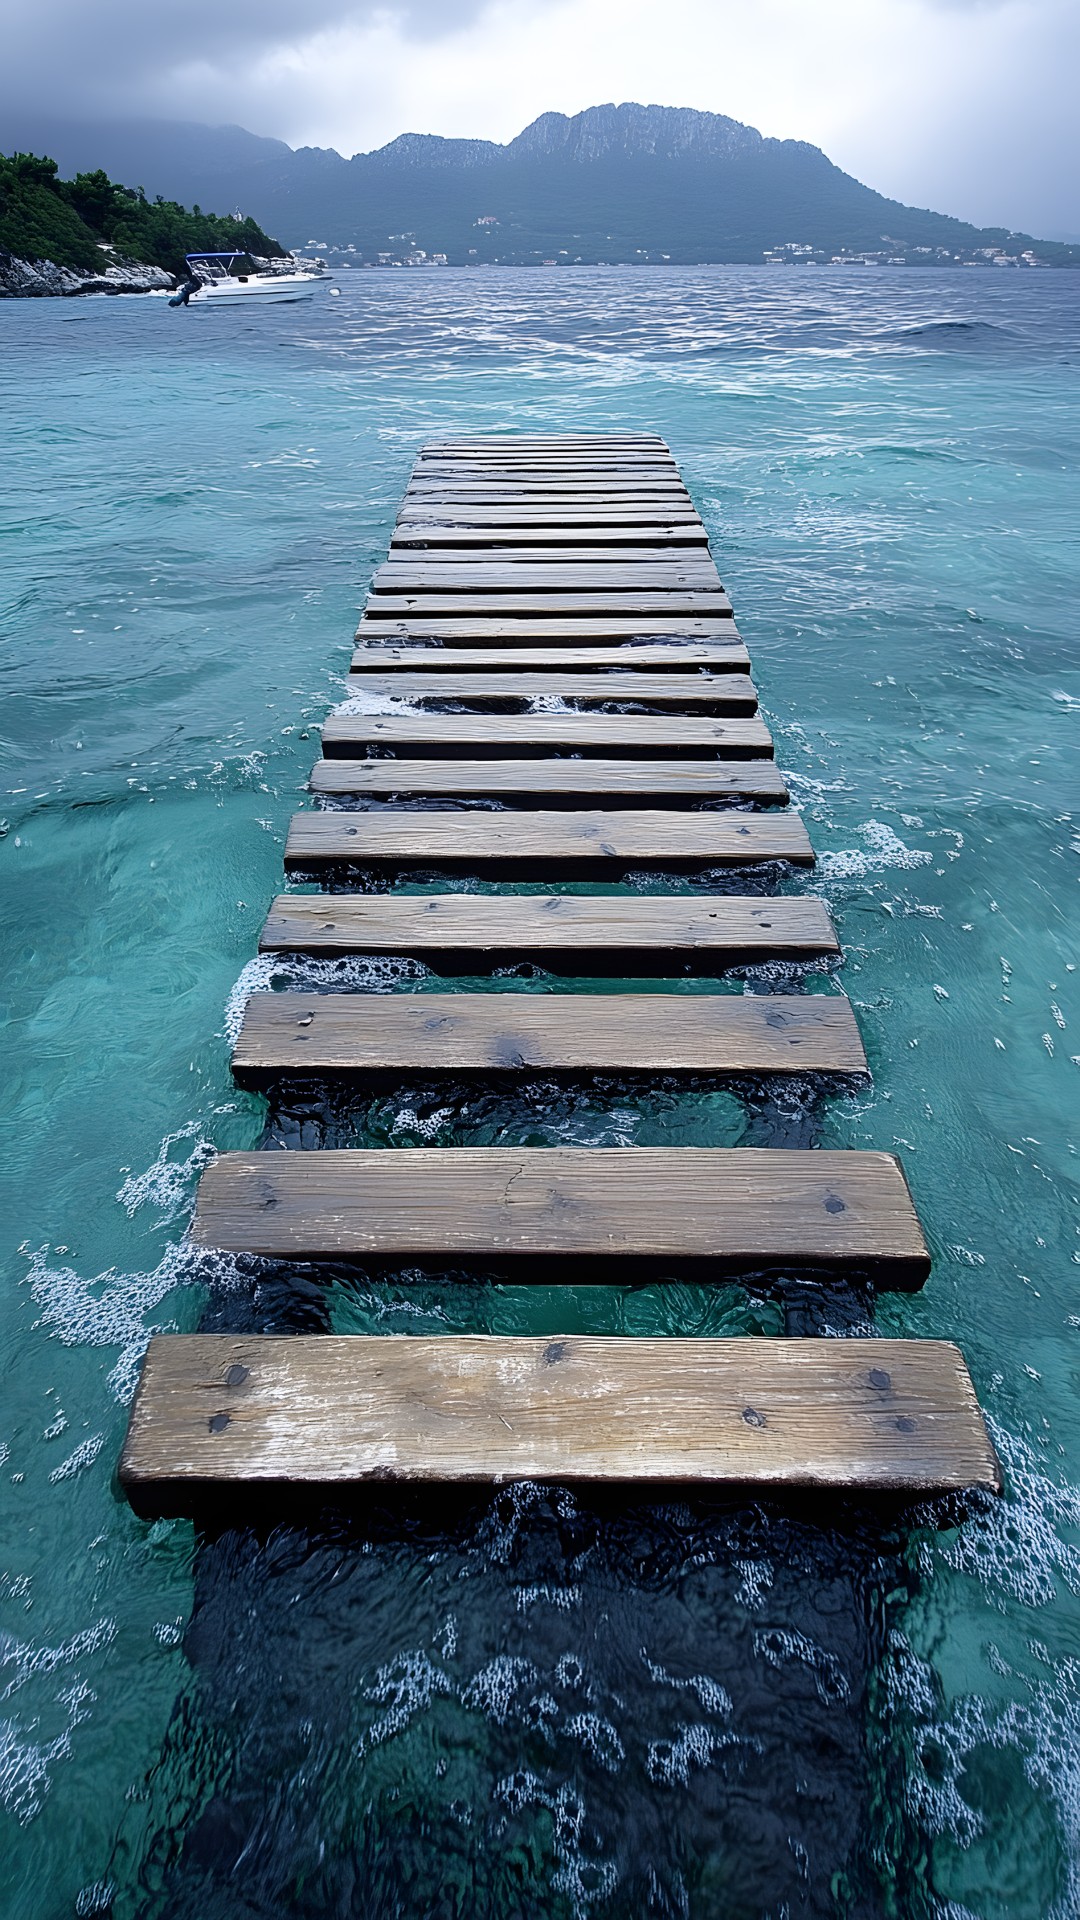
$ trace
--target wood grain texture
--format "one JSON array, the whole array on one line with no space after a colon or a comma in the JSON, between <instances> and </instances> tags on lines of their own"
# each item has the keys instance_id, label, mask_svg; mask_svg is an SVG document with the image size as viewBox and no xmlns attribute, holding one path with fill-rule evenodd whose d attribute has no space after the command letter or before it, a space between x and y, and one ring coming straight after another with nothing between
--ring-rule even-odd
<instances>
[{"instance_id":1,"label":"wood grain texture","mask_svg":"<svg viewBox=\"0 0 1080 1920\"><path fill-rule=\"evenodd\" d=\"M666 452L671 451L660 435L646 431L625 429L594 432L552 433L527 433L523 432L483 434L472 433L432 439L422 444L418 458L437 450L459 451L474 448L504 450L530 446L586 445L639 446Z\"/></svg>"},{"instance_id":2,"label":"wood grain texture","mask_svg":"<svg viewBox=\"0 0 1080 1920\"><path fill-rule=\"evenodd\" d=\"M601 620L617 616L637 616L649 632L657 615L682 622L700 615L732 613L731 602L723 592L685 588L669 591L629 589L614 591L488 593L480 595L472 591L406 594L383 592L374 595L365 603L364 616L369 621L400 621L419 613L426 621L444 617L464 621L480 613L558 621L594 616Z\"/></svg>"},{"instance_id":3,"label":"wood grain texture","mask_svg":"<svg viewBox=\"0 0 1080 1920\"><path fill-rule=\"evenodd\" d=\"M408 560L392 560L377 568L372 583L372 593L398 595L457 593L547 593L558 594L596 592L722 592L718 571L711 560L679 557L647 564L630 556L610 566L591 559L573 564L565 558L548 562L511 562L497 555L448 563L434 555L426 558L418 555Z\"/></svg>"},{"instance_id":4,"label":"wood grain texture","mask_svg":"<svg viewBox=\"0 0 1080 1920\"><path fill-rule=\"evenodd\" d=\"M474 707L501 707L542 697L553 697L590 706L607 702L628 702L683 711L707 711L722 714L747 714L757 711L757 691L748 676L725 672L716 676L680 674L669 676L642 672L542 673L464 673L459 669L453 672L403 672L365 678L362 691L407 700L450 700L469 703Z\"/></svg>"},{"instance_id":5,"label":"wood grain texture","mask_svg":"<svg viewBox=\"0 0 1080 1920\"><path fill-rule=\"evenodd\" d=\"M295 893L276 897L260 935L260 951L356 952L410 954L467 964L466 971L476 971L482 959L531 958L549 967L571 958L575 965L602 964L609 972L642 964L661 972L695 965L711 968L745 960L833 955L839 951L836 935L825 903L809 896L780 897L599 895L355 894L312 895Z\"/></svg>"},{"instance_id":6,"label":"wood grain texture","mask_svg":"<svg viewBox=\"0 0 1080 1920\"><path fill-rule=\"evenodd\" d=\"M961 1354L940 1341L604 1337L573 1334L550 1337L157 1335L149 1343L119 1471L128 1496L146 1515L178 1511L202 1490L288 1486L335 1488L392 1481L499 1483L512 1480L600 1483L688 1483L768 1489L827 1489L923 1496L978 1487L1000 1493L1002 1475Z\"/></svg>"},{"instance_id":7,"label":"wood grain texture","mask_svg":"<svg viewBox=\"0 0 1080 1920\"><path fill-rule=\"evenodd\" d=\"M850 1002L844 996L711 994L331 994L259 992L249 999L231 1063L239 1084L257 1088L283 1075L340 1076L459 1074L505 1077L536 1070L561 1076L599 1073L724 1074L866 1074L868 1065Z\"/></svg>"},{"instance_id":8,"label":"wood grain texture","mask_svg":"<svg viewBox=\"0 0 1080 1920\"><path fill-rule=\"evenodd\" d=\"M224 1153L201 1175L191 1232L196 1245L287 1258L368 1258L377 1262L547 1260L563 1256L583 1262L582 1279L590 1262L674 1262L691 1268L706 1263L717 1272L752 1271L788 1265L886 1271L893 1285L918 1288L929 1271L929 1257L901 1167L893 1155L868 1152L682 1148L512 1149L490 1148Z\"/></svg>"},{"instance_id":9,"label":"wood grain texture","mask_svg":"<svg viewBox=\"0 0 1080 1920\"><path fill-rule=\"evenodd\" d=\"M643 465L581 466L552 463L512 468L485 466L417 470L410 479L406 497L459 498L465 493L492 492L504 499L534 493L592 496L609 491L621 497L636 494L688 501L690 497L674 466L667 468Z\"/></svg>"},{"instance_id":10,"label":"wood grain texture","mask_svg":"<svg viewBox=\"0 0 1080 1920\"><path fill-rule=\"evenodd\" d=\"M648 543L613 545L600 542L580 544L540 541L518 545L496 541L430 544L392 539L387 564L394 569L437 571L466 567L495 573L503 585L501 569L509 569L511 582L523 567L530 573L539 566L564 575L571 585L586 573L615 574L621 579L643 577L647 583L654 570L665 576L713 578L716 572L705 541L692 545L651 537Z\"/></svg>"},{"instance_id":11,"label":"wood grain texture","mask_svg":"<svg viewBox=\"0 0 1080 1920\"><path fill-rule=\"evenodd\" d=\"M351 662L352 675L405 671L441 673L474 671L510 673L547 668L563 671L594 672L613 668L627 673L654 672L694 675L703 668L716 672L742 673L749 669L749 655L739 638L689 643L681 642L581 647L572 646L499 648L431 645L427 647L368 642L356 649Z\"/></svg>"},{"instance_id":12,"label":"wood grain texture","mask_svg":"<svg viewBox=\"0 0 1080 1920\"><path fill-rule=\"evenodd\" d=\"M760 804L783 805L789 796L784 778L772 760L766 759L731 761L583 759L579 758L468 760L394 758L376 759L335 758L316 762L310 781L311 790L325 795L464 797L491 796L504 803L543 801L547 807L598 798L607 806L638 803L679 804L748 799Z\"/></svg>"},{"instance_id":13,"label":"wood grain texture","mask_svg":"<svg viewBox=\"0 0 1080 1920\"><path fill-rule=\"evenodd\" d=\"M677 753L769 757L772 752L772 737L758 716L726 719L681 716L571 712L548 712L517 714L469 714L409 712L398 715L337 713L330 714L322 729L324 756L353 756L357 748L375 745L444 752L462 749L508 755L527 748L542 754L556 747L609 753L634 750L656 756Z\"/></svg>"},{"instance_id":14,"label":"wood grain texture","mask_svg":"<svg viewBox=\"0 0 1080 1920\"><path fill-rule=\"evenodd\" d=\"M458 465L491 465L513 469L516 465L576 463L599 466L644 464L675 469L676 463L669 449L655 443L651 445L594 441L589 444L536 440L497 447L483 447L478 444L447 446L425 446L418 453L414 467L415 472Z\"/></svg>"},{"instance_id":15,"label":"wood grain texture","mask_svg":"<svg viewBox=\"0 0 1080 1920\"><path fill-rule=\"evenodd\" d=\"M536 526L528 524L479 527L412 519L397 523L391 538L391 554L415 549L465 551L526 548L557 553L580 550L614 549L624 556L654 549L666 550L705 549L708 543L704 527L699 523L662 523L654 521L642 526L609 525L590 523Z\"/></svg>"},{"instance_id":16,"label":"wood grain texture","mask_svg":"<svg viewBox=\"0 0 1080 1920\"><path fill-rule=\"evenodd\" d=\"M430 640L444 646L489 644L503 646L524 644L539 640L550 646L579 643L602 644L606 641L661 639L683 642L713 638L740 640L729 608L703 615L662 614L644 621L634 616L614 615L602 606L583 618L553 620L492 615L489 609L471 610L461 620L426 619L422 611L395 620L362 618L355 633L358 642L391 640L406 643Z\"/></svg>"},{"instance_id":17,"label":"wood grain texture","mask_svg":"<svg viewBox=\"0 0 1080 1920\"><path fill-rule=\"evenodd\" d=\"M480 870L488 867L527 868L534 871L644 867L678 868L783 861L809 867L815 858L803 821L796 813L750 814L739 812L621 811L613 814L556 810L548 812L310 812L293 815L284 856L286 869L339 862L404 871L414 867Z\"/></svg>"},{"instance_id":18,"label":"wood grain texture","mask_svg":"<svg viewBox=\"0 0 1080 1920\"><path fill-rule=\"evenodd\" d=\"M510 500L502 505L436 504L429 506L403 501L396 524L397 530L438 523L452 530L482 532L517 527L536 530L540 535L572 538L577 528L636 532L640 529L663 531L685 529L697 540L706 540L705 528L695 510L685 503L663 508L641 507L635 504L607 506L575 505L557 513L543 506Z\"/></svg>"},{"instance_id":19,"label":"wood grain texture","mask_svg":"<svg viewBox=\"0 0 1080 1920\"><path fill-rule=\"evenodd\" d=\"M573 474L659 477L667 481L681 484L681 475L672 457L656 450L607 450L563 449L556 452L522 449L510 459L480 452L464 453L456 457L434 455L418 459L410 476L409 485L428 479L435 481L447 476L497 475L511 481L520 475L546 475L563 471Z\"/></svg>"},{"instance_id":20,"label":"wood grain texture","mask_svg":"<svg viewBox=\"0 0 1080 1920\"><path fill-rule=\"evenodd\" d=\"M482 480L464 477L439 481L421 479L411 483L402 500L406 506L422 505L430 509L438 503L503 506L511 502L524 506L568 507L603 504L648 506L664 509L693 507L690 495L681 483L652 480L647 482L616 478L566 481L536 476L514 480Z\"/></svg>"}]
</instances>

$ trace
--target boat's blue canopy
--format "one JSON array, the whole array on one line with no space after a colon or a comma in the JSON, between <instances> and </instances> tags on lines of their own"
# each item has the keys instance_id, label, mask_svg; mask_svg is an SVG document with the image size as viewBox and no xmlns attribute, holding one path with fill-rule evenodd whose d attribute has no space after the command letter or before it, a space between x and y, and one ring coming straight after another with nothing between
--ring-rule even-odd
<instances>
[{"instance_id":1,"label":"boat's blue canopy","mask_svg":"<svg viewBox=\"0 0 1080 1920\"><path fill-rule=\"evenodd\" d=\"M245 249L234 249L227 252L218 252L202 251L185 254L185 259L190 263L201 260L211 260L232 261L236 259L246 257Z\"/></svg>"}]
</instances>

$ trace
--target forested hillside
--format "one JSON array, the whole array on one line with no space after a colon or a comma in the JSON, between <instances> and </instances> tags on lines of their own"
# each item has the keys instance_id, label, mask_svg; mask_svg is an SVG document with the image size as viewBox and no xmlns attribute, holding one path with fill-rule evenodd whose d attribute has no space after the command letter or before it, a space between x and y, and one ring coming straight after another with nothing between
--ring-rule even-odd
<instances>
[{"instance_id":1,"label":"forested hillside","mask_svg":"<svg viewBox=\"0 0 1080 1920\"><path fill-rule=\"evenodd\" d=\"M141 189L115 184L103 170L79 174L71 181L61 181L55 160L26 153L0 156L0 247L20 259L53 261L59 266L92 271L103 266L102 243L119 257L159 267L175 275L183 270L185 253L190 251L238 249L265 257L281 255L284 250L252 220L205 214L160 197L150 200Z\"/></svg>"}]
</instances>

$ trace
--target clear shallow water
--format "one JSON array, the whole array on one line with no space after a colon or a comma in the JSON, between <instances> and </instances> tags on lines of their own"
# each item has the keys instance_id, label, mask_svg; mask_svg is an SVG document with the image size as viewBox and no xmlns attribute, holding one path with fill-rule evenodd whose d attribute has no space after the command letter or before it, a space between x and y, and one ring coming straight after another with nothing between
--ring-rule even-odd
<instances>
[{"instance_id":1,"label":"clear shallow water","mask_svg":"<svg viewBox=\"0 0 1080 1920\"><path fill-rule=\"evenodd\" d=\"M0 1581L2 1906L18 1920L70 1915L485 1914L897 1915L1039 1920L1080 1906L1080 1461L1073 1147L1080 1049L1075 964L1075 513L1079 283L1069 275L804 275L719 271L365 275L317 310L178 315L156 300L0 304L3 392L5 1061L2 1314L5 1573ZM873 1526L860 1514L797 1517L513 1494L436 1514L388 1508L356 1536L195 1539L184 1523L145 1527L118 1500L113 1476L134 1369L149 1327L216 1324L771 1332L785 1323L782 1302L738 1287L547 1290L263 1274L185 1251L183 1221L206 1152L260 1138L264 1106L231 1088L225 1028L246 987L267 979L251 954L285 839L371 566L381 555L416 445L431 431L622 427L665 434L708 522L786 769L810 822L876 1077L872 1091L829 1104L816 1138L901 1149L936 1259L926 1292L872 1304L880 1329L959 1339L1010 1472L1007 1502L954 1531ZM277 1110L272 1136L425 1140L734 1141L767 1124L728 1092L534 1091L527 1103L427 1088L345 1112ZM856 1325L872 1303L815 1298L805 1313ZM419 969L384 967L369 984L423 991Z\"/></svg>"}]
</instances>

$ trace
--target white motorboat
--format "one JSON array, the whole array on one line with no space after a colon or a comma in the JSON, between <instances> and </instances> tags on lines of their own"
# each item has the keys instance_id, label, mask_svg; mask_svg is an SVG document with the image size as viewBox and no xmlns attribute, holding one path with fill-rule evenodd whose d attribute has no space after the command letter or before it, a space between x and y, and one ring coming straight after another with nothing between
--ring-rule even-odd
<instances>
[{"instance_id":1,"label":"white motorboat","mask_svg":"<svg viewBox=\"0 0 1080 1920\"><path fill-rule=\"evenodd\" d=\"M330 276L322 271L304 271L291 273L241 272L236 269L249 261L249 256L241 252L227 253L194 253L185 255L189 276L169 301L174 306L208 306L290 302L309 299L321 287L327 286Z\"/></svg>"}]
</instances>

